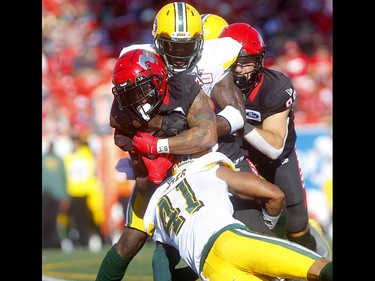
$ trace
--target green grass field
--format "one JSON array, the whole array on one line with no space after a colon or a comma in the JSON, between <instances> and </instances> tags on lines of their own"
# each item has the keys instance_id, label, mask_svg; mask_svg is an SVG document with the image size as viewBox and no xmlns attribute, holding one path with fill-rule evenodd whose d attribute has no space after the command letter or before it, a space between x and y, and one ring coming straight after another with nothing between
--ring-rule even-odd
<instances>
[{"instance_id":1,"label":"green grass field","mask_svg":"<svg viewBox=\"0 0 375 281\"><path fill-rule=\"evenodd\" d=\"M61 250L43 249L42 252L42 281L94 281L102 260L111 246L106 244L99 253L91 253L87 248L74 250L71 254L64 254ZM152 257L155 247L151 239L149 239L141 250L130 263L123 280L136 281L153 281L152 270ZM325 243L327 243L327 249L331 249L331 243L327 241L318 240L318 248L321 248L321 254L325 253L326 251ZM183 267L187 265L183 260L176 267ZM313 235L316 236L317 231L313 231ZM331 258L332 253L330 252L329 258ZM316 228L312 227L313 230Z\"/></svg>"},{"instance_id":2,"label":"green grass field","mask_svg":"<svg viewBox=\"0 0 375 281\"><path fill-rule=\"evenodd\" d=\"M99 253L93 253L86 249L78 249L69 254L65 254L60 250L47 249L42 251L42 274L45 278L42 280L58 280L81 281L94 281L103 258L110 247L110 245L105 245ZM127 269L126 276L123 280L146 281L153 281L151 260L154 249L154 244L148 240L142 249L132 261Z\"/></svg>"},{"instance_id":3,"label":"green grass field","mask_svg":"<svg viewBox=\"0 0 375 281\"><path fill-rule=\"evenodd\" d=\"M42 251L42 273L43 277L42 281L94 281L102 260L111 246L106 244L99 253L92 253L86 248L74 250L72 253L68 254L64 253L60 250L44 249ZM136 281L153 281L151 261L154 250L154 245L151 239L149 239L141 250L131 262L128 267L126 274L123 280ZM184 267L187 265L183 260L176 267Z\"/></svg>"}]
</instances>

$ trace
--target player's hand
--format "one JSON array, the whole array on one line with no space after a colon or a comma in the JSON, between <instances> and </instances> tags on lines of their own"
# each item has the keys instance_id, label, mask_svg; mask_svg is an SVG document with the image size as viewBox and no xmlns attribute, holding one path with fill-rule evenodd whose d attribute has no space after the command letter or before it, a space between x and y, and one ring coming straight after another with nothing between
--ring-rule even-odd
<instances>
[{"instance_id":1,"label":"player's hand","mask_svg":"<svg viewBox=\"0 0 375 281\"><path fill-rule=\"evenodd\" d=\"M167 155L161 155L156 158L152 160L145 157L141 157L148 171L148 179L154 183L156 184L160 184L163 180L172 166L173 166L173 159L172 155L171 155L165 154Z\"/></svg>"},{"instance_id":2,"label":"player's hand","mask_svg":"<svg viewBox=\"0 0 375 281\"><path fill-rule=\"evenodd\" d=\"M156 155L158 154L157 149L157 144L158 138L153 137L150 133L139 132L133 137L132 144L140 154L147 155Z\"/></svg>"},{"instance_id":3,"label":"player's hand","mask_svg":"<svg viewBox=\"0 0 375 281\"><path fill-rule=\"evenodd\" d=\"M161 129L164 133L166 137L174 136L188 129L187 125L186 116L181 113L177 112L172 112L162 118L162 122Z\"/></svg>"}]
</instances>

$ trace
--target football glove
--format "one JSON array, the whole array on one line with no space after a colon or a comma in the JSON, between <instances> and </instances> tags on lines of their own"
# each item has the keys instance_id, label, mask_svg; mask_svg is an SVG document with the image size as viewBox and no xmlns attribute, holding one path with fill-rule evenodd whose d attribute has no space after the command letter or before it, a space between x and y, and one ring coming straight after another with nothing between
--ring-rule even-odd
<instances>
[{"instance_id":1,"label":"football glove","mask_svg":"<svg viewBox=\"0 0 375 281\"><path fill-rule=\"evenodd\" d=\"M154 183L155 184L160 184L163 180L172 166L173 166L173 159L172 155L164 155L164 154L152 160L148 158L144 157L142 157L142 159L148 171L148 179Z\"/></svg>"},{"instance_id":2,"label":"football glove","mask_svg":"<svg viewBox=\"0 0 375 281\"><path fill-rule=\"evenodd\" d=\"M186 116L181 113L177 112L172 112L167 115L163 116L161 128L165 135L165 137L168 137L177 135L183 131L187 130L188 129L187 125Z\"/></svg>"},{"instance_id":3,"label":"football glove","mask_svg":"<svg viewBox=\"0 0 375 281\"><path fill-rule=\"evenodd\" d=\"M133 138L132 143L139 153L145 155L157 155L158 153L157 148L157 144L158 138L153 137L151 134L142 132L138 132Z\"/></svg>"}]
</instances>

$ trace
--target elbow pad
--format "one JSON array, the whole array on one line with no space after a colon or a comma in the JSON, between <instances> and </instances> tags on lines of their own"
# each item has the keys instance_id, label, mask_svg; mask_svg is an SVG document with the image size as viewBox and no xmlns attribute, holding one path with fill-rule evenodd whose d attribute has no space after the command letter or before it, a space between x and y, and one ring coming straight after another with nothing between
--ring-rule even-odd
<instances>
[{"instance_id":1,"label":"elbow pad","mask_svg":"<svg viewBox=\"0 0 375 281\"><path fill-rule=\"evenodd\" d=\"M246 123L245 126L245 133L243 137L244 139L258 150L265 154L266 155L270 158L274 160L278 158L281 154L284 149L285 141L285 137L283 145L280 149L276 149L270 145L267 141L264 140L256 130L254 130L254 127L248 123ZM252 129L250 128L248 127L252 127Z\"/></svg>"},{"instance_id":2,"label":"elbow pad","mask_svg":"<svg viewBox=\"0 0 375 281\"><path fill-rule=\"evenodd\" d=\"M217 114L217 115L221 116L227 120L230 125L230 134L231 134L242 128L244 125L244 120L239 110L238 110L232 106L228 105L221 111Z\"/></svg>"}]
</instances>

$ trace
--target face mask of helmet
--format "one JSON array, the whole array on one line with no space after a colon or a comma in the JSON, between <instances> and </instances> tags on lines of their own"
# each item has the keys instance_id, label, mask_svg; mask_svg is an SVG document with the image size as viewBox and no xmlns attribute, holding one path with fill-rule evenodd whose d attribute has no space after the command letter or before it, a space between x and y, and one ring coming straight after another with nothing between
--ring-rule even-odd
<instances>
[{"instance_id":1,"label":"face mask of helmet","mask_svg":"<svg viewBox=\"0 0 375 281\"><path fill-rule=\"evenodd\" d=\"M220 34L218 38L231 37L242 45L242 49L240 53L236 62L237 66L239 64L245 65L245 62L251 61L255 64L254 69L251 73L245 74L237 73L233 76L237 85L242 91L246 98L248 97L250 93L259 82L260 81L264 66L265 44L262 37L259 32L247 23L233 23L224 28Z\"/></svg>"},{"instance_id":2,"label":"face mask of helmet","mask_svg":"<svg viewBox=\"0 0 375 281\"><path fill-rule=\"evenodd\" d=\"M160 112L160 108L163 100L158 92L158 88L153 81L162 79L162 76L153 75L149 77L143 76L137 77L135 84L130 84L128 81L112 88L112 91L118 102L120 109L126 111L131 117L133 121L129 122L129 128L135 131L147 129L149 119L150 120Z\"/></svg>"},{"instance_id":3,"label":"face mask of helmet","mask_svg":"<svg viewBox=\"0 0 375 281\"><path fill-rule=\"evenodd\" d=\"M246 52L242 52L245 50L241 50L240 54L237 60L233 65L232 68L234 76L234 80L237 87L242 91L246 98L248 97L250 93L258 83L260 80L263 69L264 51L260 54L254 55L247 55ZM251 63L254 67L252 71L244 72L237 72L235 71L237 67L243 67Z\"/></svg>"},{"instance_id":4,"label":"face mask of helmet","mask_svg":"<svg viewBox=\"0 0 375 281\"><path fill-rule=\"evenodd\" d=\"M166 63L167 68L170 72L175 73L183 71L195 65L200 58L202 49L203 41L201 37L196 38L188 39L173 40L168 38L164 38L163 36L159 36L158 41L158 51L161 55Z\"/></svg>"}]
</instances>

